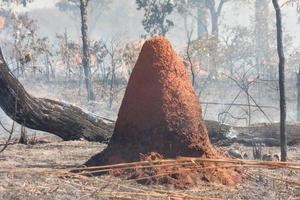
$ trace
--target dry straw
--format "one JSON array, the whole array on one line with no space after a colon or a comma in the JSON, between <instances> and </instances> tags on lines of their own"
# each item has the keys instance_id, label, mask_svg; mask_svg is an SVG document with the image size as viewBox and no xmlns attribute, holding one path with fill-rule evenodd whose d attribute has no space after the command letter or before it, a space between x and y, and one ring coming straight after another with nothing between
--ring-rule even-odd
<instances>
[{"instance_id":1,"label":"dry straw","mask_svg":"<svg viewBox=\"0 0 300 200\"><path fill-rule=\"evenodd\" d=\"M113 165L90 167L81 167L68 169L28 168L0 169L0 173L31 173L50 174L58 177L62 177L66 180L71 179L86 180L90 178L84 175L90 175L96 173L109 173L114 170L146 169L159 169L163 168L167 169L163 173L159 173L153 176L139 177L129 181L134 181L153 178L156 177L163 177L172 174L186 173L187 171L198 170L208 170L216 168L237 168L235 167L243 168L266 169L282 169L290 171L300 171L300 162L286 162L264 161L229 159L214 159L192 158L182 157L177 159L156 160L150 161L144 161L129 163L124 163ZM88 195L95 195L117 199L142 199L147 197L167 199L191 199L195 200L204 199L217 199L219 198L201 197L192 196L183 192L179 192L151 189L147 190L134 188L115 182L108 182L107 184L115 185L119 184L120 187L129 189L132 191L122 191L102 190L98 188L94 188L94 191ZM299 180L295 180L287 177L280 177L276 175L269 175L261 173L255 174L261 176L277 181L281 181L291 185L300 185ZM96 181L103 181L101 178ZM176 170L178 166L181 170ZM124 183L129 182L128 181L121 181Z\"/></svg>"}]
</instances>

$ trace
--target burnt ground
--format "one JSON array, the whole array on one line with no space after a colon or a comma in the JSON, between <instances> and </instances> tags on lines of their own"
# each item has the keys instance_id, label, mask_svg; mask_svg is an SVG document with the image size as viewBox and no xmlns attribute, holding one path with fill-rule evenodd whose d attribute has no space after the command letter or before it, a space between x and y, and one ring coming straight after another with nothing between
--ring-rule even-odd
<instances>
[{"instance_id":1,"label":"burnt ground","mask_svg":"<svg viewBox=\"0 0 300 200\"><path fill-rule=\"evenodd\" d=\"M300 199L300 173L277 169L268 170L266 169L251 169L243 170L243 173L246 178L244 182L236 186L226 186L206 183L196 188L188 190L177 190L158 185L149 186L137 184L136 182L114 177L110 175L105 175L98 177L90 177L71 175L63 173L59 169L67 169L81 165L93 155L104 149L106 145L98 143L83 141L71 141L65 142L53 137L38 136L39 143L32 145L26 145L14 144L9 146L7 150L0 155L0 199L28 200L43 199L47 200L90 199L184 199L202 199L240 199ZM300 161L300 146L289 147L289 157L291 161ZM253 148L236 145L222 149L237 148L244 152L251 154ZM279 148L264 147L263 152L274 154L279 152ZM284 181L286 178L297 181L297 183L288 183ZM276 180L270 177L276 177Z\"/></svg>"}]
</instances>

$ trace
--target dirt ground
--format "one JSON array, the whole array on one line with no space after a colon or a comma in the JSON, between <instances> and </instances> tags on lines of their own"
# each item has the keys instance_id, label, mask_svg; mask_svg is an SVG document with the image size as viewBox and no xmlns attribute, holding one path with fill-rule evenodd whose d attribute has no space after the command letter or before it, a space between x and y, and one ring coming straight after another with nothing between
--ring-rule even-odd
<instances>
[{"instance_id":1,"label":"dirt ground","mask_svg":"<svg viewBox=\"0 0 300 200\"><path fill-rule=\"evenodd\" d=\"M38 200L43 199L47 200L90 199L176 199L264 199L268 200L275 199L300 199L300 173L276 169L249 169L243 170L243 174L246 178L244 182L236 186L232 187L207 183L190 190L176 190L159 185L149 186L138 184L131 180L125 180L108 175L93 177L78 176L62 173L60 169L68 169L82 165L89 158L105 148L105 144L82 141L72 141L64 142L51 136L38 136L39 143L32 145L26 145L14 144L9 146L6 151L0 154L0 199L7 200ZM289 147L289 159L292 161L300 161L300 146ZM249 147L244 147L236 144L232 146L222 149L227 150L230 148L240 149L241 152L251 154L253 150ZM262 149L266 153L278 153L280 148L266 148ZM271 177L277 177L276 180ZM285 180L289 178L289 182ZM293 184L290 180L294 180Z\"/></svg>"}]
</instances>

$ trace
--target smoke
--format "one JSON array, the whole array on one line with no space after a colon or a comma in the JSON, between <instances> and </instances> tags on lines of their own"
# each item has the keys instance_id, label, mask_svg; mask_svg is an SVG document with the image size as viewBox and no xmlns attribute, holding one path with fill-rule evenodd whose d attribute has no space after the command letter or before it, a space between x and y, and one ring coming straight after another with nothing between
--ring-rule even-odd
<instances>
[{"instance_id":1,"label":"smoke","mask_svg":"<svg viewBox=\"0 0 300 200\"><path fill-rule=\"evenodd\" d=\"M226 133L226 137L230 139L238 138L237 137L239 133L234 129L232 127L229 131L229 132Z\"/></svg>"},{"instance_id":2,"label":"smoke","mask_svg":"<svg viewBox=\"0 0 300 200\"><path fill-rule=\"evenodd\" d=\"M5 19L4 18L0 16L0 29L2 29L4 27L5 23Z\"/></svg>"}]
</instances>

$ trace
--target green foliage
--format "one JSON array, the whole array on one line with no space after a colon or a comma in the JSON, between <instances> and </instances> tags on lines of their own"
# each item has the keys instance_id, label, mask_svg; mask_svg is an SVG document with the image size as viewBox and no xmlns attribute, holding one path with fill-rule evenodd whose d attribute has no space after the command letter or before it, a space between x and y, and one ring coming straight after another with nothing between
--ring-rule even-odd
<instances>
[{"instance_id":1,"label":"green foliage","mask_svg":"<svg viewBox=\"0 0 300 200\"><path fill-rule=\"evenodd\" d=\"M167 16L171 14L176 6L174 2L170 0L136 0L137 8L139 10L144 10L144 18L142 21L144 28L147 33L152 36L158 34L156 35L161 35L165 36L166 34L174 25L173 21L167 19Z\"/></svg>"}]
</instances>

